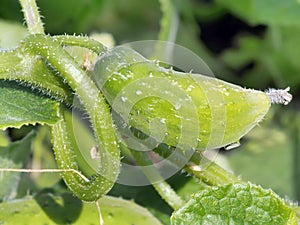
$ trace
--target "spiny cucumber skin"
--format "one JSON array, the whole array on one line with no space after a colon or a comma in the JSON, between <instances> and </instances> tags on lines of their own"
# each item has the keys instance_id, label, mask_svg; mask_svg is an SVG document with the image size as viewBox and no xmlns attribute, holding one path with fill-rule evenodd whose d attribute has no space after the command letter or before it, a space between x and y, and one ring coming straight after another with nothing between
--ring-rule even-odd
<instances>
[{"instance_id":1,"label":"spiny cucumber skin","mask_svg":"<svg viewBox=\"0 0 300 225\"><path fill-rule=\"evenodd\" d=\"M114 110L116 106L120 115L129 111L122 108L130 107L129 115L123 115L128 119L129 125L141 131L146 134L162 140L158 140L172 146L179 146L185 148L195 148L201 150L222 147L237 141L262 120L270 106L269 98L264 92L243 88L218 79L197 74L183 73L163 68L156 63L148 60L134 51L124 47L117 47L97 61L95 68L95 81ZM152 120L160 121L162 126L166 126L165 130L160 126L148 127Z\"/></svg>"}]
</instances>

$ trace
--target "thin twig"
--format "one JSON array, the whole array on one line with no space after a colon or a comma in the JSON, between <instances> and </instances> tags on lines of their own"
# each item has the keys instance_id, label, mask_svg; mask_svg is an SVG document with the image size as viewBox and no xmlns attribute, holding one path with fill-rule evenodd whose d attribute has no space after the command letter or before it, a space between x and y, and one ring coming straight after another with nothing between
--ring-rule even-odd
<instances>
[{"instance_id":1,"label":"thin twig","mask_svg":"<svg viewBox=\"0 0 300 225\"><path fill-rule=\"evenodd\" d=\"M19 0L21 5L25 20L27 24L28 30L30 34L44 34L43 24L41 18L38 8L36 4L35 0Z\"/></svg>"},{"instance_id":2,"label":"thin twig","mask_svg":"<svg viewBox=\"0 0 300 225\"><path fill-rule=\"evenodd\" d=\"M104 225L104 221L101 213L101 209L98 201L95 201L95 203L97 207L99 218L99 225Z\"/></svg>"},{"instance_id":3,"label":"thin twig","mask_svg":"<svg viewBox=\"0 0 300 225\"><path fill-rule=\"evenodd\" d=\"M15 172L32 173L36 173L34 172L41 173L48 173L65 172L72 172L78 174L81 178L87 182L89 182L89 179L82 174L78 171L73 169L23 169L5 168L0 168L0 172Z\"/></svg>"}]
</instances>

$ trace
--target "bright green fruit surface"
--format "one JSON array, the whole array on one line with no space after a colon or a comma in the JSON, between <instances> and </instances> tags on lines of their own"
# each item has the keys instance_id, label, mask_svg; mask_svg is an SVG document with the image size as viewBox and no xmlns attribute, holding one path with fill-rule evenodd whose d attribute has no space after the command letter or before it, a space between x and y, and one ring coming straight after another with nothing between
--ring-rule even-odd
<instances>
[{"instance_id":1,"label":"bright green fruit surface","mask_svg":"<svg viewBox=\"0 0 300 225\"><path fill-rule=\"evenodd\" d=\"M263 119L270 106L270 100L264 92L251 89L247 89L218 79L197 74L179 72L161 67L158 62L148 60L133 50L123 47L117 47L100 58L95 65L95 79L99 88L101 89L112 108L129 126L136 128L157 141L186 149L190 148L205 149L222 147L236 142Z\"/></svg>"}]
</instances>

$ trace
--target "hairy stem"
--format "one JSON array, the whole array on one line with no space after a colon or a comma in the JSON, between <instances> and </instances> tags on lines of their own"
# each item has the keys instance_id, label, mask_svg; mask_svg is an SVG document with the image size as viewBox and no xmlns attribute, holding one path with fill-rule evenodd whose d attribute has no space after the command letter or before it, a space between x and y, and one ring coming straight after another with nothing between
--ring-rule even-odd
<instances>
[{"instance_id":1,"label":"hairy stem","mask_svg":"<svg viewBox=\"0 0 300 225\"><path fill-rule=\"evenodd\" d=\"M28 30L30 34L44 34L43 24L41 20L41 19L36 2L35 0L19 0L21 5L25 20L27 24Z\"/></svg>"},{"instance_id":2,"label":"hairy stem","mask_svg":"<svg viewBox=\"0 0 300 225\"><path fill-rule=\"evenodd\" d=\"M87 37L79 36L61 35L51 37L56 41L57 41L62 45L77 46L86 48L92 51L98 55L100 55L106 52L107 50L107 49L104 45L97 41Z\"/></svg>"},{"instance_id":3,"label":"hairy stem","mask_svg":"<svg viewBox=\"0 0 300 225\"><path fill-rule=\"evenodd\" d=\"M95 84L67 52L62 47L58 42L47 36L41 35L30 35L24 43L24 51L29 51L41 56L54 68L58 71L72 89L76 93L89 114L97 141L100 157L100 166L97 175L92 179L90 183L82 183L82 179L77 182L85 188L76 188L76 182L66 173L64 177L66 182L69 186L73 186L74 193L80 198L87 201L94 201L110 190L117 178L119 171L120 154L110 112L105 100ZM61 168L73 166L74 162L69 154L75 154L70 150L66 151L73 146L66 147L70 142L70 138L66 137L68 130L62 116L62 121L53 127L52 131L56 156L62 153L62 157L56 157ZM94 188L101 190L101 193L97 192ZM64 160L68 161L65 164Z\"/></svg>"},{"instance_id":4,"label":"hairy stem","mask_svg":"<svg viewBox=\"0 0 300 225\"><path fill-rule=\"evenodd\" d=\"M44 60L34 54L25 53L22 49L18 48L11 51L0 51L0 80L12 80L17 81L21 83L25 86L30 86L39 89L43 93L56 99L60 101L63 101L71 106L73 99L72 92L69 86L64 83L61 78L55 75L53 70L45 65Z\"/></svg>"},{"instance_id":5,"label":"hairy stem","mask_svg":"<svg viewBox=\"0 0 300 225\"><path fill-rule=\"evenodd\" d=\"M64 180L72 192L79 198L86 201L96 201L108 192L111 188L114 182L103 176L100 172L96 175L88 180L84 179L82 174L76 173L71 173L67 171L62 173L62 175ZM69 127L64 118L63 112L60 113L61 120L55 124L51 128L51 134L53 141L53 147L58 166L61 170L67 170L80 171L73 151L72 146L68 132Z\"/></svg>"},{"instance_id":6,"label":"hairy stem","mask_svg":"<svg viewBox=\"0 0 300 225\"><path fill-rule=\"evenodd\" d=\"M159 194L175 211L184 205L184 201L176 193L172 188L161 176L146 153L147 152L140 151L136 151L132 150L131 153L134 158L155 189Z\"/></svg>"},{"instance_id":7,"label":"hairy stem","mask_svg":"<svg viewBox=\"0 0 300 225\"><path fill-rule=\"evenodd\" d=\"M14 80L19 81L27 86L33 86L37 88L44 93L53 97L70 105L72 104L73 98L71 90L69 86L63 82L62 78L55 75L53 69L44 64L44 60L37 56L35 53L29 52L21 46L13 50L5 51L0 51L0 79L9 80ZM105 46L98 42L94 40L87 37L77 36L60 35L58 36L51 37L53 40L61 45L77 46L89 49L98 55L104 54L107 50Z\"/></svg>"},{"instance_id":8,"label":"hairy stem","mask_svg":"<svg viewBox=\"0 0 300 225\"><path fill-rule=\"evenodd\" d=\"M196 151L188 160L185 153L178 150L174 151L171 147L165 145L161 145L157 148L153 150L160 155L165 158L170 158L170 155L175 154L175 156L171 159L177 159L171 162L180 167L184 165L183 169L203 182L209 185L221 185L225 184L239 182L243 182L233 174L227 171L215 163L211 161L201 166L201 161L203 157L201 153Z\"/></svg>"}]
</instances>

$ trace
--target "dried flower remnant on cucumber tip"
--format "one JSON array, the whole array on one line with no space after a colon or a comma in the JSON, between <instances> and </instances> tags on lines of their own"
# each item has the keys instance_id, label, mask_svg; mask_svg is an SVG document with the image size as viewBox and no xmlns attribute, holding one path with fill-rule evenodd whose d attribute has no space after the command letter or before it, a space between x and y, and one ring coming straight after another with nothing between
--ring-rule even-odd
<instances>
[{"instance_id":1,"label":"dried flower remnant on cucumber tip","mask_svg":"<svg viewBox=\"0 0 300 225\"><path fill-rule=\"evenodd\" d=\"M265 92L269 98L271 103L274 104L280 104L287 105L291 102L292 98L292 95L288 92L290 91L290 87L285 88L287 89L275 89L271 88L266 90Z\"/></svg>"}]
</instances>

